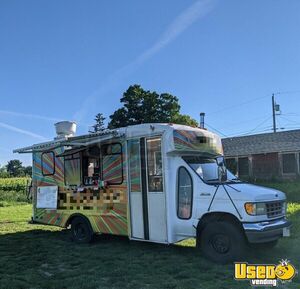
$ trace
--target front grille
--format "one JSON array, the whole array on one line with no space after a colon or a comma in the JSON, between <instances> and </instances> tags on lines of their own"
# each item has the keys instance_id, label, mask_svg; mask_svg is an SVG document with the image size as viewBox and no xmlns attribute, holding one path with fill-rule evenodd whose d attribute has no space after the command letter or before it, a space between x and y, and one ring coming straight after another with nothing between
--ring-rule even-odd
<instances>
[{"instance_id":1,"label":"front grille","mask_svg":"<svg viewBox=\"0 0 300 289\"><path fill-rule=\"evenodd\" d=\"M284 215L284 202L269 202L271 203L266 203L267 214L268 218L272 218Z\"/></svg>"}]
</instances>

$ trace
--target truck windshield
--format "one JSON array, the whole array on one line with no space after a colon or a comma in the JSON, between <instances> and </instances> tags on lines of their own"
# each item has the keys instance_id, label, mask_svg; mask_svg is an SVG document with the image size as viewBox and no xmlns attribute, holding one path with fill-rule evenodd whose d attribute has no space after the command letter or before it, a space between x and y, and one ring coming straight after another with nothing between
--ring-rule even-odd
<instances>
[{"instance_id":1,"label":"truck windshield","mask_svg":"<svg viewBox=\"0 0 300 289\"><path fill-rule=\"evenodd\" d=\"M186 156L188 157L183 157L183 158L192 169L206 182L217 182L219 181L218 174L218 166L216 160L213 158L207 158L195 156ZM237 177L227 170L227 181L231 182L234 181L238 181Z\"/></svg>"}]
</instances>

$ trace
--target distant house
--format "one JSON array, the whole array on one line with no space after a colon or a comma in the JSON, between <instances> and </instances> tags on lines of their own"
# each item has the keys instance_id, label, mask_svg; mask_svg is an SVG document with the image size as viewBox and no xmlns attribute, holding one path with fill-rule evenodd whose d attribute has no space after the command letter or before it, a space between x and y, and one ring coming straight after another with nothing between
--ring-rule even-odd
<instances>
[{"instance_id":1,"label":"distant house","mask_svg":"<svg viewBox=\"0 0 300 289\"><path fill-rule=\"evenodd\" d=\"M293 130L289 131L286 131L274 133L268 133L246 136L227 138L222 139L223 148L227 166L231 171L240 177L247 177L260 179L283 178L287 178L292 179L300 176L300 130Z\"/></svg>"}]
</instances>

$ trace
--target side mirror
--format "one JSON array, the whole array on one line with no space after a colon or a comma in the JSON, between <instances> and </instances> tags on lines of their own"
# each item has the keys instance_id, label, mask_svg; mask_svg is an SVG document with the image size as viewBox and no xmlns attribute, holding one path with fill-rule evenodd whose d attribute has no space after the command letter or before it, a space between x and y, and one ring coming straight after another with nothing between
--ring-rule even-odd
<instances>
[{"instance_id":1,"label":"side mirror","mask_svg":"<svg viewBox=\"0 0 300 289\"><path fill-rule=\"evenodd\" d=\"M227 170L225 164L225 160L223 156L220 156L216 158L216 162L218 166L218 178L220 182L225 182L227 179Z\"/></svg>"},{"instance_id":2,"label":"side mirror","mask_svg":"<svg viewBox=\"0 0 300 289\"><path fill-rule=\"evenodd\" d=\"M225 161L223 156L218 156L217 158L216 156L216 161L218 166L223 166L225 162Z\"/></svg>"}]
</instances>

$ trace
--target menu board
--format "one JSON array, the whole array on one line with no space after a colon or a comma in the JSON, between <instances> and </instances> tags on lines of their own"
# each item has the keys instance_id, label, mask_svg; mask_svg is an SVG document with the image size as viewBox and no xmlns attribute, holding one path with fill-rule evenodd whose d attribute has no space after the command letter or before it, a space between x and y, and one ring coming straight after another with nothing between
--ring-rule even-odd
<instances>
[{"instance_id":1,"label":"menu board","mask_svg":"<svg viewBox=\"0 0 300 289\"><path fill-rule=\"evenodd\" d=\"M50 209L56 209L57 207L57 200L58 190L58 186L45 186L41 187L38 187L37 190L37 202L36 206L37 208Z\"/></svg>"}]
</instances>

